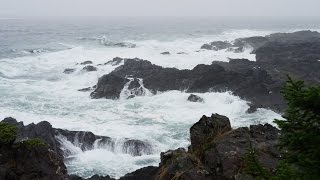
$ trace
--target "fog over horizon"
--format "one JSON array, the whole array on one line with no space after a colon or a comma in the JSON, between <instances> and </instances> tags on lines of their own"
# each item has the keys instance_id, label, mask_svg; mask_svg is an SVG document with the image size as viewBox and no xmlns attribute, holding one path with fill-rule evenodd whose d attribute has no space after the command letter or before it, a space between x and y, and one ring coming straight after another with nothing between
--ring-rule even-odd
<instances>
[{"instance_id":1,"label":"fog over horizon","mask_svg":"<svg viewBox=\"0 0 320 180\"><path fill-rule=\"evenodd\" d=\"M164 16L174 16L183 17L198 16L202 17L209 16L259 16L288 17L311 16L315 17L320 16L320 12L318 8L320 5L320 0L240 0L229 0L225 1L221 0L203 0L199 1L193 0L89 0L27 0L23 1L19 0L0 0L0 18L13 17L87 17L103 16L141 16L145 17Z\"/></svg>"}]
</instances>

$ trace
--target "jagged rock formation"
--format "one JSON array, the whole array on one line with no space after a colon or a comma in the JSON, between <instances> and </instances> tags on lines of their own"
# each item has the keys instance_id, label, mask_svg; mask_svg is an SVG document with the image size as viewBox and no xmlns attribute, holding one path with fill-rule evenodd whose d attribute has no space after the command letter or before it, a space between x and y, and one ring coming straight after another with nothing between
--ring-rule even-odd
<instances>
[{"instance_id":1,"label":"jagged rock formation","mask_svg":"<svg viewBox=\"0 0 320 180\"><path fill-rule=\"evenodd\" d=\"M185 90L188 92L195 92L200 93L214 91L222 91L231 90L235 94L252 102L252 104L258 107L268 107L278 111L283 110L285 105L278 90L281 84L273 79L265 70L257 68L246 68L241 71L230 70L218 64L206 65L197 65L193 70L180 70L173 68L164 68L150 63L149 61L133 59L126 59L124 65L117 68L109 74L103 76L99 79L96 90L90 94L92 98L102 98L115 99L119 98L121 92L128 79L125 78L129 74L136 78L141 78L145 87L153 93L170 90Z\"/></svg>"},{"instance_id":2,"label":"jagged rock formation","mask_svg":"<svg viewBox=\"0 0 320 180\"><path fill-rule=\"evenodd\" d=\"M96 135L91 132L81 131L70 131L62 129L53 128L51 124L45 121L43 121L37 124L31 124L24 126L23 122L18 122L13 118L6 118L1 122L5 122L14 125L18 127L18 135L16 141L19 142L27 139L34 138L40 138L48 145L50 149L54 152L61 158L68 157L70 154L67 149L62 149L62 143L61 138L63 138L70 142L75 146L80 148L83 151L91 150L96 147L102 148L106 148L111 151L115 151L115 143L113 139L109 137ZM144 154L152 154L153 150L152 145L148 142L132 139L124 139L122 146L123 152L129 154L133 156L140 156Z\"/></svg>"},{"instance_id":3,"label":"jagged rock formation","mask_svg":"<svg viewBox=\"0 0 320 180\"><path fill-rule=\"evenodd\" d=\"M161 180L173 179L180 180L200 180L225 179L254 178L245 170L248 165L245 159L246 154L250 146L255 147L258 151L258 160L271 172L276 169L280 158L279 153L275 147L278 138L279 130L269 124L261 125L253 125L249 128L245 127L235 129L231 129L229 120L227 117L215 114L210 117L203 116L200 121L193 125L190 130L191 142L191 146L188 151L182 148L161 153L161 162L158 169L154 168L148 171L153 174L145 180L152 180L156 179Z\"/></svg>"},{"instance_id":4,"label":"jagged rock formation","mask_svg":"<svg viewBox=\"0 0 320 180\"><path fill-rule=\"evenodd\" d=\"M249 128L245 127L236 129L231 129L229 118L214 113L211 117L204 116L195 124L190 129L191 145L188 152L182 148L161 153L161 162L158 167L146 167L126 175L120 178L122 180L136 180L140 179L151 180L157 179L161 180L172 179L187 179L192 180L205 179L232 179L251 176L245 170L247 163L244 158L249 147L252 146L259 150L258 159L266 168L272 172L277 166L279 158L279 152L274 148L278 138L279 130L269 124L263 125L253 125ZM52 149L59 146L54 138L55 133L63 134L66 138L74 143L77 141L82 148L92 147L94 142L99 139L110 144L111 140L107 137L97 136L89 132L80 132L57 129L52 128L50 124L46 122L25 126L12 118L7 118L3 121L15 125L19 128L18 140L19 146L0 146L0 177L6 178L39 179L63 179L80 180L83 178L73 175L67 176L67 171L63 163L63 158L56 152ZM129 139L125 141L124 149L128 150L132 147L135 151L129 150L134 155L141 155L141 152L148 153L146 151L151 145L139 140L131 140ZM49 145L31 150L19 140L25 139L26 136L40 137ZM95 175L87 180L113 180L108 176L104 177ZM26 162L31 165L24 165Z\"/></svg>"},{"instance_id":5,"label":"jagged rock formation","mask_svg":"<svg viewBox=\"0 0 320 180\"><path fill-rule=\"evenodd\" d=\"M144 87L148 89L155 94L159 91L161 92L171 90L181 90L192 93L193 92L201 93L215 91L225 91L230 90L236 95L250 102L251 107L250 112L254 112L258 108L269 108L278 112L282 112L286 108L286 104L281 96L280 91L287 79L287 75L304 80L308 83L314 84L320 82L320 75L319 71L320 67L320 34L316 32L303 31L294 33L279 33L264 37L254 37L238 39L233 42L237 48L242 48L242 46L249 45L253 47L257 57L257 62L241 59L230 59L230 62L214 62L210 65L198 65L191 70L180 70L173 68L164 68L160 66L154 65L145 60L137 59L125 59L123 64L110 73L101 77L98 82L95 91L91 93L91 98L99 98L118 99L125 84L129 81L126 77L129 75L133 78L139 78L143 79ZM228 48L228 42L214 42L213 45L217 48Z\"/></svg>"}]
</instances>

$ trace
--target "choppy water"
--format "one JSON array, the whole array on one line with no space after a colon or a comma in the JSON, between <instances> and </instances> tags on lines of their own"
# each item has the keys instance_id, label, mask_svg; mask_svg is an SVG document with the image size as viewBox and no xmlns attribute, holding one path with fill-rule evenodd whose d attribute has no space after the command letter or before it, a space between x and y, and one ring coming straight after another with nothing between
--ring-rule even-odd
<instances>
[{"instance_id":1,"label":"choppy water","mask_svg":"<svg viewBox=\"0 0 320 180\"><path fill-rule=\"evenodd\" d=\"M80 92L76 90L96 84L99 77L112 71L116 66L98 66L98 72L81 72L83 65L75 65L77 63L89 60L93 61L95 65L106 62L115 57L138 58L146 59L157 65L182 69L190 69L199 64L209 64L213 61L228 61L228 57L237 58L247 58L254 61L256 57L248 50L243 53L236 53L221 51L203 51L197 52L202 44L215 40L232 40L236 38L269 34L273 32L284 31L288 32L300 29L320 29L319 23L315 20L301 21L305 24L294 21L265 21L271 24L266 24L257 20L248 21L231 19L222 20L218 19L159 19L155 20L119 19L110 19L86 21L82 20L47 21L41 20L10 20L0 19L0 119L11 115L26 124L33 122L48 121L55 127L73 130L82 130L91 131L99 135L109 136L119 141L125 138L139 139L150 142L154 147L153 154L136 157L117 151L112 151L98 148L91 151L83 152L72 144L65 143L65 147L73 150L74 154L72 160L66 162L69 172L86 177L96 174L118 177L137 169L145 166L158 164L160 152L180 147L187 147L189 143L189 128L203 116L215 113L226 115L231 119L232 126L237 127L257 123L272 122L274 118L281 118L278 114L266 109L259 109L255 114L246 114L247 106L246 102L235 96L230 92L197 94L205 99L205 103L193 103L187 101L188 93L173 91L131 99L110 100L102 99L94 100L89 98L89 92ZM121 42L136 44L137 48L126 48L105 46L106 42L116 43ZM77 68L75 73L67 75L62 73L65 68ZM171 55L160 55L165 51L169 51ZM185 54L176 54L183 51Z\"/></svg>"}]
</instances>

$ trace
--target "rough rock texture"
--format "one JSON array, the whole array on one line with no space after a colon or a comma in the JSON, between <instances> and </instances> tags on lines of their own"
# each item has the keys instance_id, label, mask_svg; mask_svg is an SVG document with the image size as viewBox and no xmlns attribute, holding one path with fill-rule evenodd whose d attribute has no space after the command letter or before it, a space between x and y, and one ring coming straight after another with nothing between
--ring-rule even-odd
<instances>
[{"instance_id":1,"label":"rough rock texture","mask_svg":"<svg viewBox=\"0 0 320 180\"><path fill-rule=\"evenodd\" d=\"M127 174L119 179L120 180L155 180L157 171L158 171L158 167L148 166Z\"/></svg>"},{"instance_id":2,"label":"rough rock texture","mask_svg":"<svg viewBox=\"0 0 320 180\"><path fill-rule=\"evenodd\" d=\"M94 92L91 93L91 97L94 98L100 98L104 97L108 99L118 99L120 96L120 94L124 86L128 80L123 77L115 75L116 74L107 74L109 75L105 75L100 78L99 78L97 86Z\"/></svg>"},{"instance_id":3,"label":"rough rock texture","mask_svg":"<svg viewBox=\"0 0 320 180\"><path fill-rule=\"evenodd\" d=\"M22 142L17 143L12 145L0 145L0 179L7 180L28 180L32 179L47 180L68 180L67 170L63 162L63 159L58 156L55 152L51 150L46 147L35 147L29 148L26 144Z\"/></svg>"},{"instance_id":4,"label":"rough rock texture","mask_svg":"<svg viewBox=\"0 0 320 180\"><path fill-rule=\"evenodd\" d=\"M148 89L153 93L170 90L185 90L188 92L194 92L201 93L211 91L222 91L231 90L235 94L252 102L252 104L258 107L267 107L281 111L285 107L285 103L282 101L281 96L278 90L281 84L273 79L265 70L246 66L238 72L239 67L235 69L224 67L220 64L204 65L197 65L193 70L180 70L173 68L164 68L152 64L148 61L136 59L126 59L124 65L120 66L109 74L105 75L99 79L96 90L91 95L92 98L104 98L115 99L119 98L121 91L126 83L126 76L131 75L136 78L143 78L144 87ZM269 93L274 91L277 93Z\"/></svg>"},{"instance_id":5,"label":"rough rock texture","mask_svg":"<svg viewBox=\"0 0 320 180\"><path fill-rule=\"evenodd\" d=\"M251 112L258 108L269 108L278 112L283 112L286 107L286 104L280 92L287 79L287 75L304 80L310 84L316 84L320 82L320 75L319 71L320 67L320 33L308 31L302 31L293 33L280 33L274 34L264 37L251 37L238 39L234 41L233 48L244 48L244 46L250 46L254 48L253 53L256 53L256 62L243 59L230 59L230 62L220 62L216 61L209 65L198 65L191 70L180 70L173 68L165 68L152 64L147 61L139 59L124 59L124 65L120 66L108 75L104 75L99 81L96 90L90 95L94 98L105 98L114 99L119 98L119 94L125 85L127 74L134 78L139 78L143 79L144 87L148 89L154 94L160 91L177 90L181 90L192 93L195 92L199 93L215 91L225 91L230 90L236 95L250 102ZM214 45L220 48L228 48L228 42L215 42ZM112 81L108 79L117 79L117 81Z\"/></svg>"},{"instance_id":6,"label":"rough rock texture","mask_svg":"<svg viewBox=\"0 0 320 180\"><path fill-rule=\"evenodd\" d=\"M230 127L230 123L227 117L215 114L210 117L203 116L190 130L192 150L187 151L182 148L161 153L161 162L159 165L159 169L154 172L150 170L153 175L153 179L166 180L166 179L187 180L200 180L223 179L234 179L237 177L253 177L245 171L247 164L245 156L248 151L250 144L258 150L258 159L263 165L267 169L271 172L277 167L279 159L279 152L276 150L275 145L277 141L279 132L276 128L268 124L262 125L253 125L248 128L240 128L232 130Z\"/></svg>"},{"instance_id":7,"label":"rough rock texture","mask_svg":"<svg viewBox=\"0 0 320 180\"><path fill-rule=\"evenodd\" d=\"M231 130L231 127L229 119L227 117L216 114L212 114L212 116L210 117L203 116L200 120L191 127L190 130L191 148L193 149L197 149L202 147L208 140L208 138L219 136L219 135Z\"/></svg>"},{"instance_id":8,"label":"rough rock texture","mask_svg":"<svg viewBox=\"0 0 320 180\"><path fill-rule=\"evenodd\" d=\"M204 102L204 99L199 96L192 94L191 94L188 98L187 100L191 102Z\"/></svg>"}]
</instances>

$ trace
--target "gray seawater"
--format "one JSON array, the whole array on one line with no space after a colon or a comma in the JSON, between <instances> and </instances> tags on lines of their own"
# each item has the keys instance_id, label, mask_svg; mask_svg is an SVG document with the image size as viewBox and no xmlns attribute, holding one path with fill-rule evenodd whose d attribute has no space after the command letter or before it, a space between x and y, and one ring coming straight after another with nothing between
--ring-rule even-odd
<instances>
[{"instance_id":1,"label":"gray seawater","mask_svg":"<svg viewBox=\"0 0 320 180\"><path fill-rule=\"evenodd\" d=\"M14 117L26 124L45 120L50 122L54 127L72 130L80 130L91 131L99 135L111 136L116 143L115 149L98 147L90 151L82 152L78 146L64 140L64 147L73 153L66 163L69 173L87 177L97 174L118 177L142 167L159 164L159 152L189 145L189 128L203 115L218 113L229 117L233 127L246 126L250 124L272 122L274 118L281 118L279 114L266 109L259 109L256 113L250 114L245 113L248 108L247 102L235 96L230 92L217 93L213 92L197 94L205 99L205 103L195 103L187 102L188 93L173 91L126 100L123 96L119 100L91 99L88 93L79 92L78 89L94 85L101 76L112 71L116 66L107 66L99 67L97 72L86 73L80 70L84 67L76 64L83 61L90 60L96 65L107 61L117 56L132 58L139 57L165 67L174 67L180 69L190 69L199 64L209 64L213 61L228 61L228 57L255 59L254 55L250 54L250 49L242 53L236 53L221 51L198 51L202 44L215 40L232 40L236 38L270 34L274 32L289 32L306 29L320 30L320 18L301 18L279 19L257 18L228 18L111 18L69 19L0 19L0 119L10 116ZM153 154L135 157L122 152L122 146L125 138L137 139L149 142L153 145ZM105 46L111 43L120 43L135 44L136 48ZM68 75L62 73L65 68L76 68L75 73ZM160 55L164 51L171 51L171 56ZM183 51L186 54L176 54Z\"/></svg>"}]
</instances>

